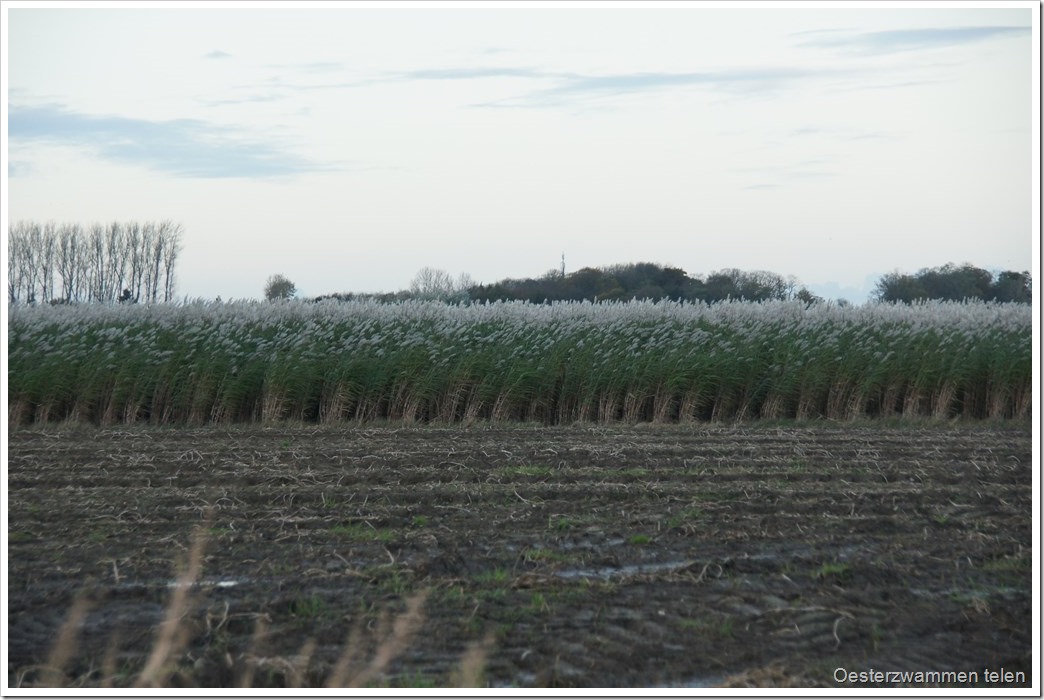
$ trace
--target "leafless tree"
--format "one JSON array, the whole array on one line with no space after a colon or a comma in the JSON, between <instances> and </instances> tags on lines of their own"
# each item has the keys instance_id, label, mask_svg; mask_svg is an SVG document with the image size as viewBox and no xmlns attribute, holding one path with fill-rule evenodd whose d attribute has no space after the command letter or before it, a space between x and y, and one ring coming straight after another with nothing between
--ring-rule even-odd
<instances>
[{"instance_id":1,"label":"leafless tree","mask_svg":"<svg viewBox=\"0 0 1044 700\"><path fill-rule=\"evenodd\" d=\"M157 303L160 284L160 275L164 245L162 224L154 229L154 234L151 239L151 246L149 251L148 264L148 279L149 283L146 292L149 301L153 303Z\"/></svg>"},{"instance_id":2,"label":"leafless tree","mask_svg":"<svg viewBox=\"0 0 1044 700\"><path fill-rule=\"evenodd\" d=\"M106 242L110 273L107 282L105 299L118 298L124 287L123 283L126 275L129 252L126 237L126 227L115 221L108 226Z\"/></svg>"},{"instance_id":3,"label":"leafless tree","mask_svg":"<svg viewBox=\"0 0 1044 700\"><path fill-rule=\"evenodd\" d=\"M17 303L22 284L21 273L23 268L21 262L23 243L23 236L20 224L9 226L8 257L8 283L9 303Z\"/></svg>"},{"instance_id":4,"label":"leafless tree","mask_svg":"<svg viewBox=\"0 0 1044 700\"><path fill-rule=\"evenodd\" d=\"M105 250L105 227L100 224L92 224L87 233L87 272L89 283L89 301L106 301L107 269Z\"/></svg>"},{"instance_id":5,"label":"leafless tree","mask_svg":"<svg viewBox=\"0 0 1044 700\"><path fill-rule=\"evenodd\" d=\"M136 222L132 222L127 225L125 234L128 251L128 272L127 287L131 292L132 298L136 300L141 298L144 268L142 248L142 241L143 229L142 225Z\"/></svg>"},{"instance_id":6,"label":"leafless tree","mask_svg":"<svg viewBox=\"0 0 1044 700\"><path fill-rule=\"evenodd\" d=\"M466 273L462 273L457 280L444 270L429 267L425 267L417 272L411 283L410 292L412 296L420 298L453 301L466 299L467 289L473 285L473 279Z\"/></svg>"},{"instance_id":7,"label":"leafless tree","mask_svg":"<svg viewBox=\"0 0 1044 700\"><path fill-rule=\"evenodd\" d=\"M39 279L42 275L40 263L40 258L42 254L42 235L41 226L37 223L28 223L25 228L22 249L22 259L21 257L23 287L25 300L30 303L36 301L36 290Z\"/></svg>"},{"instance_id":8,"label":"leafless tree","mask_svg":"<svg viewBox=\"0 0 1044 700\"><path fill-rule=\"evenodd\" d=\"M43 226L41 233L39 260L41 270L40 287L41 291L40 300L47 301L54 297L54 278L57 242L57 225L53 222L49 222Z\"/></svg>"},{"instance_id":9,"label":"leafless tree","mask_svg":"<svg viewBox=\"0 0 1044 700\"><path fill-rule=\"evenodd\" d=\"M181 226L166 220L161 226L161 237L163 241L164 291L164 302L168 303L174 300L175 277L175 266L181 247Z\"/></svg>"},{"instance_id":10,"label":"leafless tree","mask_svg":"<svg viewBox=\"0 0 1044 700\"><path fill-rule=\"evenodd\" d=\"M8 257L8 294L10 302L53 301L61 300L68 302L90 301L110 303L120 300L174 301L176 265L181 246L181 226L169 221L159 223L115 222L108 225L92 224L86 229L76 224L17 222L9 226Z\"/></svg>"}]
</instances>

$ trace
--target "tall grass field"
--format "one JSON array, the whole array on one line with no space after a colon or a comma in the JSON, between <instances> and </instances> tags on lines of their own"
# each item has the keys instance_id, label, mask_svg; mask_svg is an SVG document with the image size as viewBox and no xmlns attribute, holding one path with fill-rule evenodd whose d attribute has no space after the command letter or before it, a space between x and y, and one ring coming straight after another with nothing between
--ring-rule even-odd
<instances>
[{"instance_id":1,"label":"tall grass field","mask_svg":"<svg viewBox=\"0 0 1044 700\"><path fill-rule=\"evenodd\" d=\"M317 422L384 420L453 422L479 420L567 423L578 421L724 421L750 419L918 416L978 418L1027 418L1031 410L1031 306L974 302L849 306L787 302L697 304L664 302L453 305L416 301L393 304L330 301L273 303L250 302L112 306L9 306L9 422L20 423L71 420L99 423L193 424L290 420Z\"/></svg>"}]
</instances>

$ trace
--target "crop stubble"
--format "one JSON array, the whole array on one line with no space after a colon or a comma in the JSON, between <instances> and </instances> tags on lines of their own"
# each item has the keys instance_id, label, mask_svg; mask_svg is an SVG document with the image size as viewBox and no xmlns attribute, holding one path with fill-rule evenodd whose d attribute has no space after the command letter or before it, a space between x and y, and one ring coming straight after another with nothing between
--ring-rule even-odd
<instances>
[{"instance_id":1,"label":"crop stubble","mask_svg":"<svg viewBox=\"0 0 1044 700\"><path fill-rule=\"evenodd\" d=\"M488 685L641 686L741 683L832 685L834 669L1023 671L1031 683L1031 437L1027 424L886 426L873 424L512 427L278 426L191 429L135 428L115 430L59 425L11 429L9 447L9 683L132 684L140 675L174 591L170 584L187 562L194 531L205 535L203 564L181 625L190 638L166 682L197 685L272 684L319 685L327 681L350 637L363 659L375 653L384 630L414 592L427 591L421 626L408 645L372 683L406 686L458 682L461 658L479 651ZM84 621L59 677L44 668L65 618L79 598L88 601Z\"/></svg>"}]
</instances>

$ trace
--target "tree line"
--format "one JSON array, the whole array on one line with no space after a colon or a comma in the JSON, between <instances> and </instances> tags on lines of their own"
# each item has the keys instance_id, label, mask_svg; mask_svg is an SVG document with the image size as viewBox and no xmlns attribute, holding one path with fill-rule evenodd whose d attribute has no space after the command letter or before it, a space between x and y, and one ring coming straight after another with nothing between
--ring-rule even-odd
<instances>
[{"instance_id":1,"label":"tree line","mask_svg":"<svg viewBox=\"0 0 1044 700\"><path fill-rule=\"evenodd\" d=\"M479 303L501 301L526 301L534 304L561 301L624 301L634 299L669 300L712 303L730 299L757 302L773 300L798 300L809 304L824 301L801 284L796 278L765 271L745 271L734 268L720 270L703 277L690 275L679 268L645 262L596 268L586 267L568 274L553 270L538 278L509 278L490 284L476 284L466 273L455 278L445 271L426 267L419 271L408 289L390 293L368 294L338 293L319 296L313 301L364 299L391 302L413 299L433 299L453 303ZM915 275L892 273L883 276L874 289L873 297L875 301L909 303L919 300L952 300L977 299L987 301L1031 303L1031 278L1028 272L1005 271L996 274L970 265L957 266L951 263L938 268L924 269ZM266 297L273 298L266 287Z\"/></svg>"},{"instance_id":2,"label":"tree line","mask_svg":"<svg viewBox=\"0 0 1044 700\"><path fill-rule=\"evenodd\" d=\"M9 226L8 253L8 290L10 303L149 302L173 302L175 290L175 268L181 248L182 225L169 221L82 224L19 222Z\"/></svg>"},{"instance_id":3,"label":"tree line","mask_svg":"<svg viewBox=\"0 0 1044 700\"><path fill-rule=\"evenodd\" d=\"M809 303L823 300L810 292L794 278L764 271L743 271L733 268L715 272L705 278L691 277L682 269L650 263L632 263L599 268L586 267L568 274L553 270L538 278L505 279L491 284L477 284L465 273L456 278L444 271L427 267L419 271L408 289L393 293L371 294L337 293L315 297L315 301L326 299L371 299L388 302L410 299L432 299L455 303L479 303L501 301L524 301L537 304L558 301L623 301L637 299L714 302L729 299L756 301L797 299Z\"/></svg>"},{"instance_id":4,"label":"tree line","mask_svg":"<svg viewBox=\"0 0 1044 700\"><path fill-rule=\"evenodd\" d=\"M732 298L757 302L775 299L797 299L809 303L820 300L800 284L796 279L765 271L743 271L733 268L712 273L705 278L690 276L682 269L645 262L598 268L586 267L569 274L553 271L538 279L509 279L490 285L477 285L467 290L473 301L522 300L536 303L561 300L592 301L624 301L636 298L641 299L714 302Z\"/></svg>"},{"instance_id":5,"label":"tree line","mask_svg":"<svg viewBox=\"0 0 1044 700\"><path fill-rule=\"evenodd\" d=\"M977 299L986 301L1032 303L1032 280L1029 272L1003 271L996 274L984 269L965 264L960 266L951 263L937 268L925 268L912 275L895 272L884 275L878 282L873 293L875 299L884 302L900 302L909 303L920 300L962 301L966 299Z\"/></svg>"}]
</instances>

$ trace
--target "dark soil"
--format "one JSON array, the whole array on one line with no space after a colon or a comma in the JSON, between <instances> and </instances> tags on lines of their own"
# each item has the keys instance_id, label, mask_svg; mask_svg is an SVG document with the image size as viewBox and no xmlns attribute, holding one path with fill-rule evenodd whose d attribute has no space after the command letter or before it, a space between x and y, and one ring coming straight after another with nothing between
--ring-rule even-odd
<instances>
[{"instance_id":1,"label":"dark soil","mask_svg":"<svg viewBox=\"0 0 1044 700\"><path fill-rule=\"evenodd\" d=\"M368 684L399 686L453 685L467 677L469 648L483 663L481 682L490 686L563 686L840 685L963 685L958 676L840 676L868 671L976 672L972 685L1032 685L1032 444L1029 424L895 427L831 424L814 426L346 427L261 427L103 430L72 426L11 428L9 441L8 684L133 685L155 646L196 532L204 535L204 560L178 629L189 636L163 682L170 685L323 685L346 647L356 650L355 679L401 620L409 597L427 590L419 631ZM79 598L89 606L59 677L47 669L62 624ZM1014 674L997 684L985 670Z\"/></svg>"}]
</instances>

